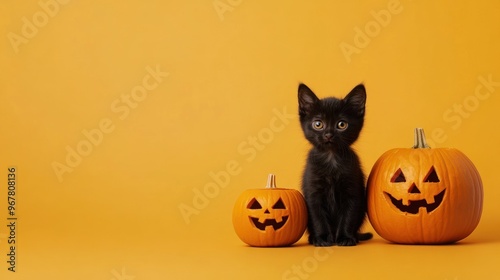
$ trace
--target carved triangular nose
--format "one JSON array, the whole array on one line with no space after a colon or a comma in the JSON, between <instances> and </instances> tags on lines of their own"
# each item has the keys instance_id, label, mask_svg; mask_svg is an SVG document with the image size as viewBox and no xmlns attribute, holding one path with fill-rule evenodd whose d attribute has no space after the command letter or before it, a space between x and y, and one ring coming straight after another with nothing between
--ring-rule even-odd
<instances>
[{"instance_id":1,"label":"carved triangular nose","mask_svg":"<svg viewBox=\"0 0 500 280\"><path fill-rule=\"evenodd\" d=\"M266 214L270 214L269 210L267 208L264 213Z\"/></svg>"},{"instance_id":2,"label":"carved triangular nose","mask_svg":"<svg viewBox=\"0 0 500 280\"><path fill-rule=\"evenodd\" d=\"M408 193L421 193L420 191L415 184L416 183L413 183L408 190Z\"/></svg>"}]
</instances>

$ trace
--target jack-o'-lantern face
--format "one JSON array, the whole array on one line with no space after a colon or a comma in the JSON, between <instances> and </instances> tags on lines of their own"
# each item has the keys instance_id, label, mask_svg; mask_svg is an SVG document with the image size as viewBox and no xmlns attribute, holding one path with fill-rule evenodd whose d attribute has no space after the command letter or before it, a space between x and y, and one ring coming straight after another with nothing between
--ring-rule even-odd
<instances>
[{"instance_id":1,"label":"jack-o'-lantern face","mask_svg":"<svg viewBox=\"0 0 500 280\"><path fill-rule=\"evenodd\" d=\"M387 200L392 204L395 211L399 211L410 214L419 214L420 210L423 214L430 213L440 206L445 195L446 187L441 182L434 166L431 166L424 176L419 176L416 178L405 176L405 172L400 168L396 170L390 180L391 189L384 191ZM407 172L407 176L409 174L414 175L416 172ZM423 177L423 181L418 181L419 177Z\"/></svg>"},{"instance_id":2,"label":"jack-o'-lantern face","mask_svg":"<svg viewBox=\"0 0 500 280\"><path fill-rule=\"evenodd\" d=\"M258 198L253 198L248 205L247 209L249 209L249 218L250 222L258 229L262 231L266 231L266 227L273 230L279 230L284 226L288 219L288 212L285 205L280 197L270 208L269 201L263 201L259 202ZM262 206L264 203L265 207Z\"/></svg>"},{"instance_id":3,"label":"jack-o'-lantern face","mask_svg":"<svg viewBox=\"0 0 500 280\"><path fill-rule=\"evenodd\" d=\"M407 244L438 244L455 242L468 236L475 228L479 222L482 212L483 190L481 179L477 170L471 161L459 150L451 148L441 148L431 149L426 144L422 129L416 131L416 145L412 148L402 148L389 150L381 156L373 166L367 181L367 211L370 222L379 235L392 242Z\"/></svg>"},{"instance_id":4,"label":"jack-o'-lantern face","mask_svg":"<svg viewBox=\"0 0 500 280\"><path fill-rule=\"evenodd\" d=\"M266 188L260 189L249 189L245 191L239 196L233 209L233 225L236 233L242 241L252 246L288 246L298 241L305 231L307 224L307 208L303 196L299 191L292 189L276 188L274 179L274 175L271 174Z\"/></svg>"}]
</instances>

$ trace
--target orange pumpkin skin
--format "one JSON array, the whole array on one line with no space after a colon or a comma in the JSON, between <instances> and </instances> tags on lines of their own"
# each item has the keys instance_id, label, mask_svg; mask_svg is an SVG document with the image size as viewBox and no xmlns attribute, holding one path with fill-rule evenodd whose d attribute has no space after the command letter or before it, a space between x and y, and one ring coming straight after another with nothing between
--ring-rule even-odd
<instances>
[{"instance_id":1,"label":"orange pumpkin skin","mask_svg":"<svg viewBox=\"0 0 500 280\"><path fill-rule=\"evenodd\" d=\"M376 232L383 238L392 242L404 244L443 244L456 242L466 237L473 232L480 220L483 202L483 187L479 173L471 161L459 150L450 148L441 148L433 149L421 148L393 149L383 154L374 165L368 179L367 185L368 217Z\"/></svg>"},{"instance_id":2,"label":"orange pumpkin skin","mask_svg":"<svg viewBox=\"0 0 500 280\"><path fill-rule=\"evenodd\" d=\"M261 189L250 189L243 192L236 201L233 211L233 224L235 232L242 241L252 246L263 247L288 246L298 241L302 236L305 231L307 224L307 208L303 196L299 191L292 189L270 187Z\"/></svg>"}]
</instances>

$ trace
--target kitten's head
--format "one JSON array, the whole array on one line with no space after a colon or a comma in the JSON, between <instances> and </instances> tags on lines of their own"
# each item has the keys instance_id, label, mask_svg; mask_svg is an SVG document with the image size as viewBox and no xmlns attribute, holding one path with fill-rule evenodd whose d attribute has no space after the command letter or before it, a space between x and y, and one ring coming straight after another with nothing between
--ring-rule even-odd
<instances>
[{"instance_id":1,"label":"kitten's head","mask_svg":"<svg viewBox=\"0 0 500 280\"><path fill-rule=\"evenodd\" d=\"M358 137L364 122L366 95L365 87L361 84L357 86L343 99L339 99L331 97L320 99L304 84L300 84L298 90L299 113L301 125L306 139L316 147L322 150L332 150L345 149L355 142Z\"/></svg>"}]
</instances>

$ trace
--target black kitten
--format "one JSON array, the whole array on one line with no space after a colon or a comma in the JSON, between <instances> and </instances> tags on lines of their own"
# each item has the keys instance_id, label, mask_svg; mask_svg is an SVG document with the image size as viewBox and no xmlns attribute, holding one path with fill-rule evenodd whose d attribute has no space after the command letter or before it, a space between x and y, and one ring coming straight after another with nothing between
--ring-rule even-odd
<instances>
[{"instance_id":1,"label":"black kitten","mask_svg":"<svg viewBox=\"0 0 500 280\"><path fill-rule=\"evenodd\" d=\"M366 94L365 87L361 84L357 86L343 99L339 99L331 97L320 100L306 85L300 84L298 90L299 111L300 121L305 137L313 146L308 155L307 161L303 176L302 189L305 197L308 210L308 221L309 243L315 246L331 246L335 244L342 246L352 246L361 240L366 240L372 237L371 233L362 234L358 232L364 220L366 211L365 180L358 156L350 147L358 138L364 122Z\"/></svg>"}]
</instances>

